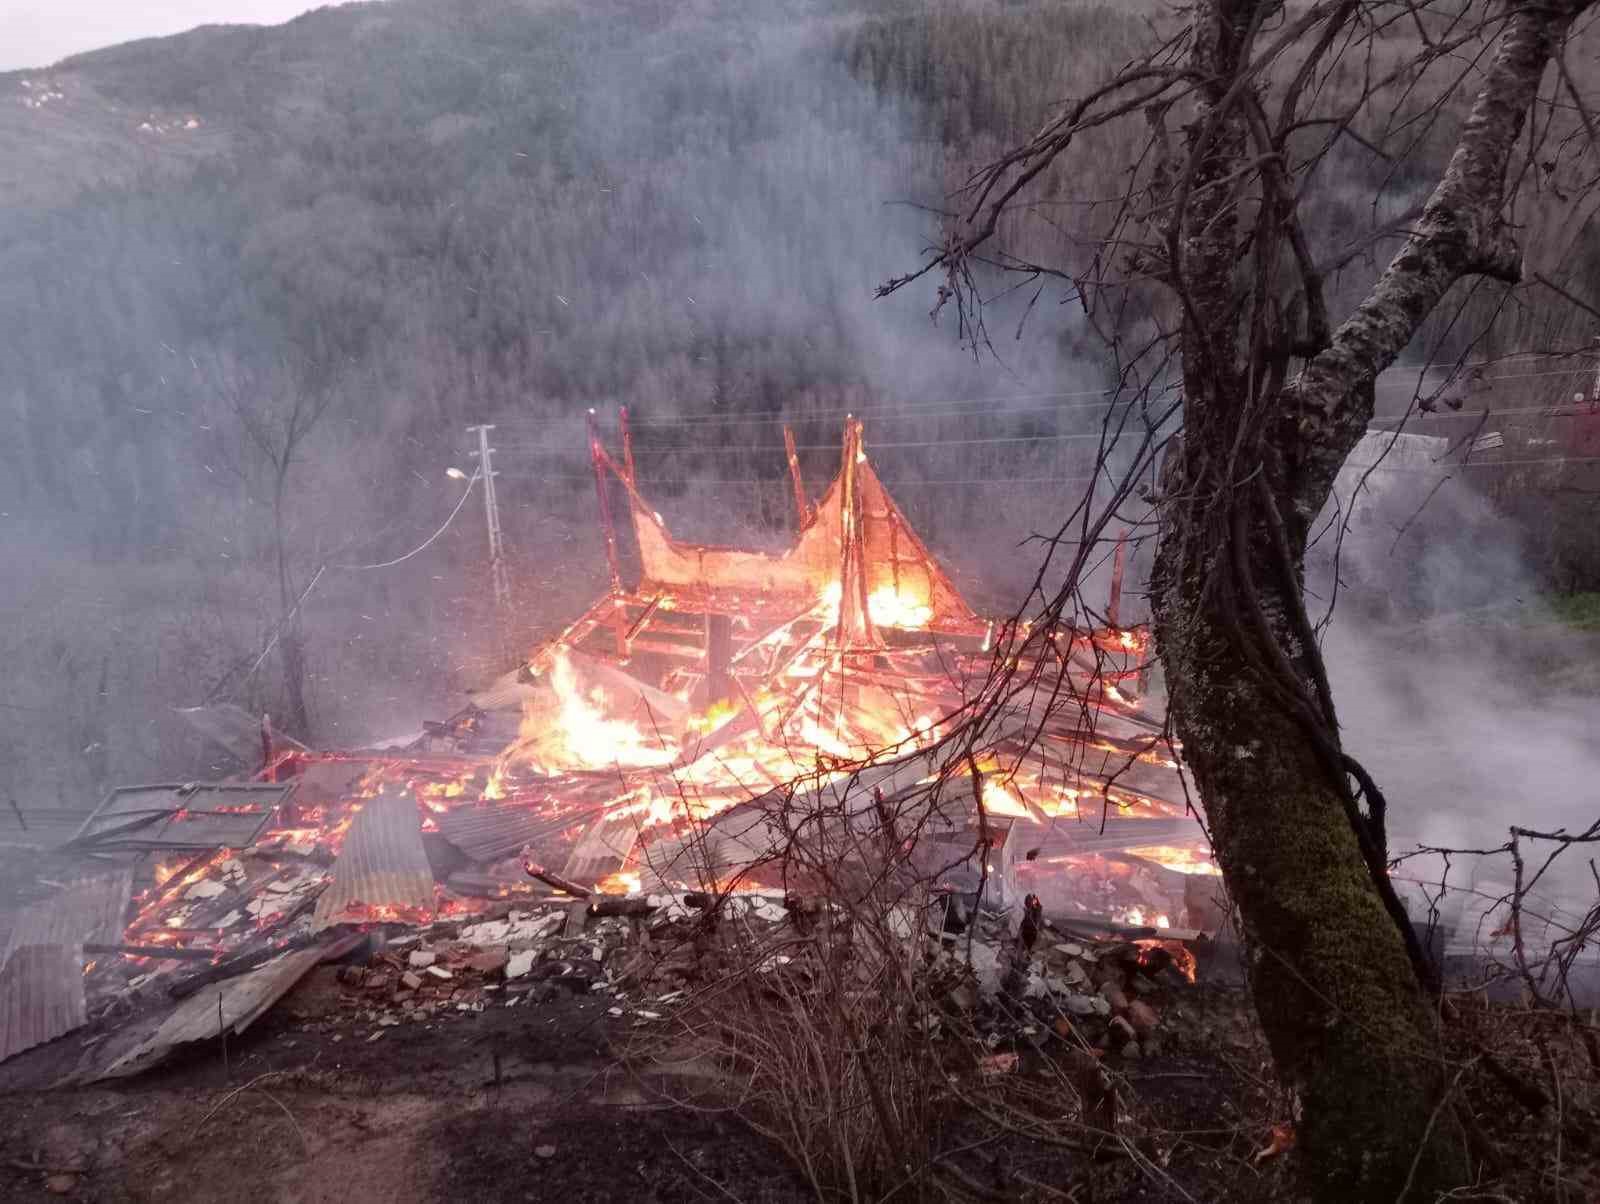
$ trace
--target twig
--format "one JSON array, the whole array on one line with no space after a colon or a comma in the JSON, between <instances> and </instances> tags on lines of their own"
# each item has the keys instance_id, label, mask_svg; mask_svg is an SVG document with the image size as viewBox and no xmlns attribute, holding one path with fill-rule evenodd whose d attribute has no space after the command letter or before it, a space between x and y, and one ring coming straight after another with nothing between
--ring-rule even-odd
<instances>
[{"instance_id":1,"label":"twig","mask_svg":"<svg viewBox=\"0 0 1600 1204\"><path fill-rule=\"evenodd\" d=\"M195 1127L196 1135L204 1127L206 1123L237 1096L269 1079L283 1075L285 1071L268 1071L228 1093L202 1117ZM264 1095L282 1110L289 1119L301 1141L304 1153L309 1156L310 1152L309 1144L302 1129L284 1104L270 1093L263 1091Z\"/></svg>"},{"instance_id":2,"label":"twig","mask_svg":"<svg viewBox=\"0 0 1600 1204\"><path fill-rule=\"evenodd\" d=\"M668 1137L663 1137L664 1142L667 1146L683 1165L717 1189L723 1196L737 1204L742 1204L741 1200L724 1186L713 1179L699 1168L693 1165L677 1148Z\"/></svg>"},{"instance_id":3,"label":"twig","mask_svg":"<svg viewBox=\"0 0 1600 1204\"><path fill-rule=\"evenodd\" d=\"M1404 1204L1413 1184L1417 1170L1424 1155L1428 1151L1435 1126L1464 1075L1479 1059L1474 1057L1462 1065L1432 1111L1426 1124L1409 1167L1406 1178L1396 1198L1396 1204Z\"/></svg>"}]
</instances>

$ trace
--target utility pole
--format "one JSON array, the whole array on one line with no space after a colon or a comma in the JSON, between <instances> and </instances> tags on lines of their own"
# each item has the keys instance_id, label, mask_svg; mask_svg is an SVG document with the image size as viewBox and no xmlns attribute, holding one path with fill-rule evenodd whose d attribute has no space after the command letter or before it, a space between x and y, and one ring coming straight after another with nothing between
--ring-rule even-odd
<instances>
[{"instance_id":1,"label":"utility pole","mask_svg":"<svg viewBox=\"0 0 1600 1204\"><path fill-rule=\"evenodd\" d=\"M492 454L494 450L489 443L489 432L495 428L491 425L479 425L467 428L477 435L478 449L471 454L479 459L479 473L482 477L490 555L491 575L497 611L504 632L504 624L509 616L511 593L505 560L502 535L494 481L496 474L492 467Z\"/></svg>"}]
</instances>

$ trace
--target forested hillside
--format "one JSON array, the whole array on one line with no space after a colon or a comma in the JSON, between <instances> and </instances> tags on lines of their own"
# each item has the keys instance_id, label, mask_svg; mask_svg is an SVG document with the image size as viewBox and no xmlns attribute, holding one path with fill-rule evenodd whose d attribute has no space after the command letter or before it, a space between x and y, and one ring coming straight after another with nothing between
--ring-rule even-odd
<instances>
[{"instance_id":1,"label":"forested hillside","mask_svg":"<svg viewBox=\"0 0 1600 1204\"><path fill-rule=\"evenodd\" d=\"M981 431L1020 439L1093 429L1092 396L1112 378L1059 291L998 296L989 317L997 354L974 354L909 298L873 302L873 286L914 264L970 170L1037 126L1053 103L1084 89L1145 45L1157 9L1109 2L922 3L888 0L519 3L508 0L396 0L316 11L278 28L214 27L83 55L49 69L0 75L0 372L0 507L9 572L2 596L15 723L0 738L1 788L79 799L115 776L176 772L194 749L167 709L227 698L255 711L282 706L276 661L257 662L290 595L330 565L302 613L315 736L366 739L469 681L491 655L480 523L471 507L423 557L371 572L432 534L461 495L442 470L464 459L467 423L497 422L506 519L525 631L559 622L601 579L580 415L626 403L639 419L642 473L684 529L786 528L779 431L761 423L681 426L686 415L813 416L798 428L814 485L827 478L843 412L867 410L886 477L943 553L992 577L1004 556L1024 575L1033 554L1009 549L1053 512L1059 492L985 490L984 480L1070 478L1093 444L926 447ZM1401 171L1342 145L1322 205L1330 247L1385 218L1357 202L1381 178L1400 213L1450 133L1442 128ZM1104 178L1053 181L1065 217L1012 230L1015 252L1081 263L1095 211L1065 203L1112 195L1132 147L1104 145ZM273 500L279 485L286 577L278 577ZM1006 538L963 536L1004 515Z\"/></svg>"}]
</instances>

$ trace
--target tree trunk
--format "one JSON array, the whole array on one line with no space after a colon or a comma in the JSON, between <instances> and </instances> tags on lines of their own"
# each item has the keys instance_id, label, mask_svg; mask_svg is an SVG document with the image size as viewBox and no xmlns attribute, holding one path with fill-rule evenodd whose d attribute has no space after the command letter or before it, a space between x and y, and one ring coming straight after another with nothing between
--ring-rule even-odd
<instances>
[{"instance_id":1,"label":"tree trunk","mask_svg":"<svg viewBox=\"0 0 1600 1204\"><path fill-rule=\"evenodd\" d=\"M1192 65L1199 79L1199 117L1184 129L1191 156L1166 233L1170 280L1183 303L1184 436L1166 486L1151 603L1176 729L1206 808L1218 859L1245 931L1252 996L1281 1075L1298 1096L1300 1141L1313 1194L1322 1200L1429 1200L1469 1179L1463 1136L1448 1103L1437 1031L1400 928L1378 887L1383 871L1372 828L1354 813L1332 701L1303 608L1303 557L1309 528L1326 502L1336 473L1371 418L1375 377L1402 352L1428 314L1460 279L1477 273L1516 280L1521 260L1503 221L1509 164L1545 68L1586 0L1512 5L1453 158L1403 247L1368 296L1285 387L1285 361L1264 352L1276 339L1271 298L1279 244L1265 236L1266 216L1253 232L1254 288L1244 283L1232 180L1248 152L1249 44L1274 7L1249 0L1218 0L1196 9Z\"/></svg>"},{"instance_id":2,"label":"tree trunk","mask_svg":"<svg viewBox=\"0 0 1600 1204\"><path fill-rule=\"evenodd\" d=\"M1420 1150L1412 1199L1427 1200L1469 1178L1459 1131L1446 1109L1435 1119L1443 1088L1437 1033L1401 937L1377 894L1337 787L1302 728L1267 691L1230 637L1230 618L1211 600L1199 565L1177 566L1174 536L1166 537L1159 554L1167 587L1156 598L1157 628L1175 725L1205 806L1224 880L1242 918L1253 998L1282 1080L1295 1092L1301 1113L1297 1136L1316 1198L1329 1201L1396 1200Z\"/></svg>"},{"instance_id":3,"label":"tree trunk","mask_svg":"<svg viewBox=\"0 0 1600 1204\"><path fill-rule=\"evenodd\" d=\"M284 726L291 735L304 742L311 740L309 713L305 695L305 674L304 651L300 636L297 606L289 578L287 552L282 516L283 499L290 453L286 453L275 480L274 503L274 530L277 572L280 591L280 629L279 644L283 674L287 714Z\"/></svg>"}]
</instances>

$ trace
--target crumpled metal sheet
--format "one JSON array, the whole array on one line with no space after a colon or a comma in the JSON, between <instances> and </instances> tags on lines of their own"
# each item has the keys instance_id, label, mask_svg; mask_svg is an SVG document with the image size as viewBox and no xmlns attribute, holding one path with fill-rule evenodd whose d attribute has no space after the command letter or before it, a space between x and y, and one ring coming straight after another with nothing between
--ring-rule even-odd
<instances>
[{"instance_id":1,"label":"crumpled metal sheet","mask_svg":"<svg viewBox=\"0 0 1600 1204\"><path fill-rule=\"evenodd\" d=\"M368 801L355 816L331 871L331 881L318 900L313 919L313 931L344 922L357 922L371 918L367 909L380 909L397 918L431 916L436 909L435 880L421 840L421 822L416 802L407 794L380 795Z\"/></svg>"},{"instance_id":2,"label":"crumpled metal sheet","mask_svg":"<svg viewBox=\"0 0 1600 1204\"><path fill-rule=\"evenodd\" d=\"M124 1077L142 1072L162 1060L178 1045L213 1038L225 1032L240 1034L285 995L324 957L327 948L322 943L281 955L252 971L199 990L169 1014L155 1031L119 1056L99 1077Z\"/></svg>"}]
</instances>

